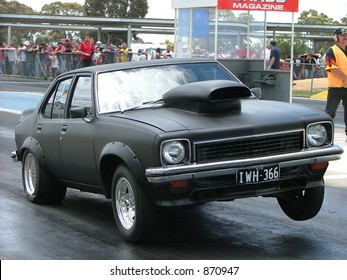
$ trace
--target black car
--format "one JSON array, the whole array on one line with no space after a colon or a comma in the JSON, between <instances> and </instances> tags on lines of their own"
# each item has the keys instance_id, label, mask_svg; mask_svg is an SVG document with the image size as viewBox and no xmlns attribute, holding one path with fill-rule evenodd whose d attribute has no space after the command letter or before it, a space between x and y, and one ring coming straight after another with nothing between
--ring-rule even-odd
<instances>
[{"instance_id":1,"label":"black car","mask_svg":"<svg viewBox=\"0 0 347 280\"><path fill-rule=\"evenodd\" d=\"M314 217L320 210L324 195L324 183L323 176L330 160L338 160L343 152L342 148L334 144L334 127L331 118L324 112L305 107L282 102L261 100L259 89L249 89L217 61L196 59L172 59L113 64L80 69L60 75L53 82L37 108L23 112L15 131L16 150L11 157L22 162L22 175L25 194L32 203L42 204L63 202L67 187L95 193L101 193L111 199L116 223L120 232L125 239L134 243L144 242L149 236L154 225L155 212L162 207L177 207L191 205L200 205L212 201L231 201L235 199L260 196L276 198L284 212L293 220L305 220Z\"/></svg>"}]
</instances>

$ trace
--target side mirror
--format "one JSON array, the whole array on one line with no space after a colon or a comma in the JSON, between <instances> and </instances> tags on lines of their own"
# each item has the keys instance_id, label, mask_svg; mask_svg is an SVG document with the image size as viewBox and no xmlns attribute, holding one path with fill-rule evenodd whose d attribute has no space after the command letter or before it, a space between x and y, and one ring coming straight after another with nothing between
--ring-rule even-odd
<instances>
[{"instance_id":1,"label":"side mirror","mask_svg":"<svg viewBox=\"0 0 347 280\"><path fill-rule=\"evenodd\" d=\"M86 107L72 107L74 108L70 108L70 118L85 118L87 115L88 114L87 109Z\"/></svg>"},{"instance_id":2,"label":"side mirror","mask_svg":"<svg viewBox=\"0 0 347 280\"><path fill-rule=\"evenodd\" d=\"M251 92L253 96L253 98L255 98L260 99L262 96L262 92L261 88L254 88L250 89Z\"/></svg>"}]
</instances>

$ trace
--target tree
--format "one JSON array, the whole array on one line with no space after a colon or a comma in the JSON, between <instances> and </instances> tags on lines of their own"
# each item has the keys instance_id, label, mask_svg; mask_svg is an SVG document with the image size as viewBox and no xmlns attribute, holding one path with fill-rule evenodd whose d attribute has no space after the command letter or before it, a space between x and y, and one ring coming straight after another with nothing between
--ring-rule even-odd
<instances>
[{"instance_id":1,"label":"tree","mask_svg":"<svg viewBox=\"0 0 347 280\"><path fill-rule=\"evenodd\" d=\"M298 19L298 23L300 24L313 25L334 25L338 24L338 21L336 21L332 18L330 18L326 15L323 13L319 13L315 10L313 9L311 9L307 11L303 11L300 15Z\"/></svg>"},{"instance_id":2,"label":"tree","mask_svg":"<svg viewBox=\"0 0 347 280\"><path fill-rule=\"evenodd\" d=\"M287 34L283 35L280 35L276 37L277 45L278 47L281 51L281 58L284 59L289 59L291 56L291 36ZM295 33L294 40L294 48L293 53L294 51L294 57L301 54L305 53L307 48L306 43L306 39L303 38L300 33Z\"/></svg>"},{"instance_id":3,"label":"tree","mask_svg":"<svg viewBox=\"0 0 347 280\"><path fill-rule=\"evenodd\" d=\"M144 18L148 12L148 0L86 0L84 6L85 11L87 16L99 16L113 18ZM113 34L114 38L114 42L120 43L123 41L127 41L127 32L119 32ZM136 34L132 34L135 39L137 38Z\"/></svg>"},{"instance_id":4,"label":"tree","mask_svg":"<svg viewBox=\"0 0 347 280\"><path fill-rule=\"evenodd\" d=\"M244 13L240 13L236 21L239 22L243 23L254 22L255 20L252 14L247 12L242 12Z\"/></svg>"},{"instance_id":5,"label":"tree","mask_svg":"<svg viewBox=\"0 0 347 280\"><path fill-rule=\"evenodd\" d=\"M49 4L45 4L42 8L40 13L44 15L57 16L85 16L85 11L83 5L75 2L68 2L64 3L57 1ZM68 38L76 40L80 37L80 32L76 31L75 32L66 30L67 31L46 31L41 32L37 38L40 42L44 41L46 42L55 43L59 41L64 38Z\"/></svg>"},{"instance_id":6,"label":"tree","mask_svg":"<svg viewBox=\"0 0 347 280\"><path fill-rule=\"evenodd\" d=\"M330 18L326 15L323 13L319 13L315 10L311 9L309 10L301 13L299 19L298 17L298 22L299 24L308 25L321 25L338 26L341 24L340 23L332 18ZM333 41L328 40L324 39L319 41L316 40L312 51L314 53L319 53L324 52L332 45ZM306 34L314 35L327 36L331 36L332 39L332 34L329 32L319 31L321 32L306 32Z\"/></svg>"},{"instance_id":7,"label":"tree","mask_svg":"<svg viewBox=\"0 0 347 280\"><path fill-rule=\"evenodd\" d=\"M46 4L42 7L41 12L41 13L45 15L58 16L65 16L63 15L70 16L85 16L85 12L84 7L80 4L75 2L71 2L63 3L59 1L57 1L50 4Z\"/></svg>"},{"instance_id":8,"label":"tree","mask_svg":"<svg viewBox=\"0 0 347 280\"><path fill-rule=\"evenodd\" d=\"M31 8L27 6L16 1L12 1L8 2L4 0L0 0L0 10L2 14L36 14L36 12ZM13 28L11 32L11 39L10 39L13 46L16 46L26 40L33 41L34 39L34 31L32 30L15 29ZM6 42L8 41L7 36L7 29L1 29L0 32L0 43L2 42Z\"/></svg>"},{"instance_id":9,"label":"tree","mask_svg":"<svg viewBox=\"0 0 347 280\"><path fill-rule=\"evenodd\" d=\"M237 20L237 19L234 13L230 10L219 10L218 13L218 20L221 21L225 21L236 22Z\"/></svg>"},{"instance_id":10,"label":"tree","mask_svg":"<svg viewBox=\"0 0 347 280\"><path fill-rule=\"evenodd\" d=\"M20 3L17 1L12 1L0 0L0 9L1 13L6 14L35 14L34 10L32 8Z\"/></svg>"},{"instance_id":11,"label":"tree","mask_svg":"<svg viewBox=\"0 0 347 280\"><path fill-rule=\"evenodd\" d=\"M84 6L87 16L98 16L118 18L144 18L148 11L148 0L86 0Z\"/></svg>"}]
</instances>

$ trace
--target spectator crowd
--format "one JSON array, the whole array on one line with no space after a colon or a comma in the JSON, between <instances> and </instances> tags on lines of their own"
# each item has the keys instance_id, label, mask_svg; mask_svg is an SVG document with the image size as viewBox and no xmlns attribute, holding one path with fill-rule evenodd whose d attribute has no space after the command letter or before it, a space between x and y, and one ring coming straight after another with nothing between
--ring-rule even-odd
<instances>
[{"instance_id":1,"label":"spectator crowd","mask_svg":"<svg viewBox=\"0 0 347 280\"><path fill-rule=\"evenodd\" d=\"M92 45L90 53L83 53L81 47L84 42L77 44L68 38L61 40L55 44L50 44L43 42L38 45L32 42L26 41L18 46L14 46L9 43L4 43L0 44L0 74L17 75L32 77L40 77L46 79L53 78L62 73L75 69L91 65L98 65L103 64L118 63L135 60L135 57L130 47L129 49L126 43L122 43L122 45L117 47L110 43L102 44L101 41L94 42L92 38L88 37ZM161 50L161 56L155 57L153 49L153 58L174 58L174 54L169 45L167 49ZM141 49L136 54L136 60L150 59L151 54ZM84 63L83 59L88 60L88 63Z\"/></svg>"},{"instance_id":2,"label":"spectator crowd","mask_svg":"<svg viewBox=\"0 0 347 280\"><path fill-rule=\"evenodd\" d=\"M15 47L10 44L4 43L0 44L0 74L17 75L25 76L29 77L54 78L61 73L75 69L91 65L95 65L126 62L127 61L153 59L164 59L173 58L175 55L170 44L164 48L155 48L148 50L140 49L135 53L129 48L125 42L118 46L108 43L104 44L100 41L94 43L93 39L88 36L91 45L89 53L84 53L81 47L85 42L78 44L67 38L61 40L55 44L50 44L43 42L38 45L35 43L27 41ZM293 76L294 80L327 77L325 69L325 53L320 55L312 54L299 55L293 62ZM210 57L212 56L198 47L191 54L192 57ZM280 59L280 70L290 70L289 60ZM221 59L226 58L219 53L217 58Z\"/></svg>"}]
</instances>

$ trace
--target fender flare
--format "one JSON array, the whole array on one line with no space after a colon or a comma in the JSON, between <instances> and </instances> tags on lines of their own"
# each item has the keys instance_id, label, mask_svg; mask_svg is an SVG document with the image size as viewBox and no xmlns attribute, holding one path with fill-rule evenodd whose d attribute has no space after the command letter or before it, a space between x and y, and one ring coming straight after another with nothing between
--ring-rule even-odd
<instances>
[{"instance_id":1,"label":"fender flare","mask_svg":"<svg viewBox=\"0 0 347 280\"><path fill-rule=\"evenodd\" d=\"M39 143L36 139L32 137L27 137L29 138L26 138L21 147L20 152L20 157L22 162L23 158L23 157L25 150L30 150L35 156L41 166L45 168L45 159L44 154Z\"/></svg>"},{"instance_id":2,"label":"fender flare","mask_svg":"<svg viewBox=\"0 0 347 280\"><path fill-rule=\"evenodd\" d=\"M123 163L127 166L134 176L139 183L146 183L145 171L142 165L136 155L129 146L123 143L119 142L113 142L105 145L100 154L99 163L99 172L101 180L102 187L106 196L110 195L111 185L114 172L116 168L119 164Z\"/></svg>"}]
</instances>

